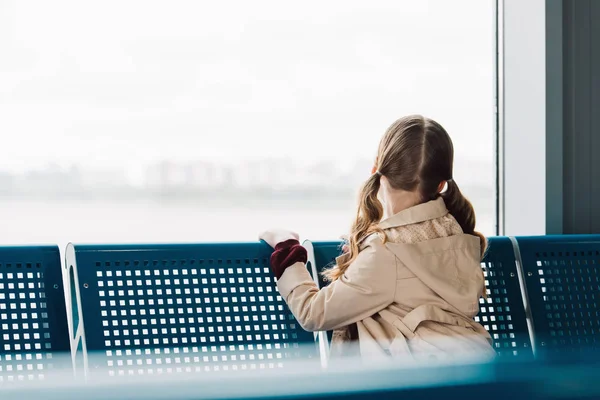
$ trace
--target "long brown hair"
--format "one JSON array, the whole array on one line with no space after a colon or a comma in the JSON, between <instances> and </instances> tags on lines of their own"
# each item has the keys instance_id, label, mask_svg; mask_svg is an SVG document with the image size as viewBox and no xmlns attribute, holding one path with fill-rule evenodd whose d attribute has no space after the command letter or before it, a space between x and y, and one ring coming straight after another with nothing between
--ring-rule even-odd
<instances>
[{"instance_id":1,"label":"long brown hair","mask_svg":"<svg viewBox=\"0 0 600 400\"><path fill-rule=\"evenodd\" d=\"M485 253L487 242L485 236L475 230L476 220L473 206L463 195L453 177L453 163L454 151L452 142L448 134L442 126L434 121L419 115L411 115L395 121L387 130L380 142L375 164L376 172L371 175L364 184L360 192L357 214L348 236L347 253L338 260L338 264L324 273L328 279L335 280L342 276L351 263L356 259L360 250L359 245L362 240L373 233L378 233L385 243L386 237L378 225L383 216L383 207L377 197L380 187L380 179L384 175L393 189L419 193L421 203L442 197L450 213L460 225L464 233L479 237L481 246L481 258ZM447 181L447 190L441 194L438 190L440 183Z\"/></svg>"}]
</instances>

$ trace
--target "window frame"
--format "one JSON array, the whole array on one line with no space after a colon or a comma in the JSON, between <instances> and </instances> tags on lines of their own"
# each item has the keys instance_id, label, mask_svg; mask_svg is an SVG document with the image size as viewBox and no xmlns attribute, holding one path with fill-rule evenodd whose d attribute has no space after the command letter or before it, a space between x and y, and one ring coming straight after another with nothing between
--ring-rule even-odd
<instances>
[{"instance_id":1,"label":"window frame","mask_svg":"<svg viewBox=\"0 0 600 400\"><path fill-rule=\"evenodd\" d=\"M497 234L513 236L522 235L541 235L562 232L562 195L563 191L562 174L563 163L562 84L562 0L496 0L496 7L496 141Z\"/></svg>"}]
</instances>

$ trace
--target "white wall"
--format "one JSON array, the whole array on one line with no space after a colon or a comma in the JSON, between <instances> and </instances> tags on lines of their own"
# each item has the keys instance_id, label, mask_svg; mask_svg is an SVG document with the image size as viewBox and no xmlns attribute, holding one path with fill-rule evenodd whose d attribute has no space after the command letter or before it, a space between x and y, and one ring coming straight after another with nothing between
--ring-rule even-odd
<instances>
[{"instance_id":1,"label":"white wall","mask_svg":"<svg viewBox=\"0 0 600 400\"><path fill-rule=\"evenodd\" d=\"M501 134L501 148L503 173L501 178L503 210L501 214L500 233L506 235L543 235L546 231L546 41L545 13L546 5L544 0L505 0L500 2L499 11L501 22L500 28L501 40L500 72L501 80L500 96Z\"/></svg>"}]
</instances>

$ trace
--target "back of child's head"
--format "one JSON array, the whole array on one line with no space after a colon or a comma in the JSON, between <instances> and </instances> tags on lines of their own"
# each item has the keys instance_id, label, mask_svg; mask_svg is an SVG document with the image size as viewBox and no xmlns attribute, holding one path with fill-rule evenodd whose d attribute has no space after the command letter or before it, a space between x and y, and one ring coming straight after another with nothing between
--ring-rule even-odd
<instances>
[{"instance_id":1,"label":"back of child's head","mask_svg":"<svg viewBox=\"0 0 600 400\"><path fill-rule=\"evenodd\" d=\"M348 239L348 253L335 268L326 273L330 279L338 279L358 254L360 241L370 234L382 231L377 227L383 216L383 207L377 197L381 183L381 178L385 177L392 189L415 193L422 203L442 197L450 213L460 225L464 233L480 237L482 257L486 248L486 238L475 230L476 217L472 205L462 194L453 176L453 165L454 151L452 142L448 134L442 126L434 121L419 115L410 115L395 121L387 130L380 142L373 173L362 187L359 197L358 211ZM444 182L448 183L445 191L439 192Z\"/></svg>"}]
</instances>

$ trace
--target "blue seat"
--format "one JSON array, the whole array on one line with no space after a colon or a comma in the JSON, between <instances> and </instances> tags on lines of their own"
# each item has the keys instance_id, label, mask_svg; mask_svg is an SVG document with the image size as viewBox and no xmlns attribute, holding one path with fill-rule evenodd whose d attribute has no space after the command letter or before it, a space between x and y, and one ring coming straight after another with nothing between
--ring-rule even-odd
<instances>
[{"instance_id":1,"label":"blue seat","mask_svg":"<svg viewBox=\"0 0 600 400\"><path fill-rule=\"evenodd\" d=\"M507 363L446 365L408 368L404 366L366 365L360 362L348 363L341 371L337 368L326 370L298 366L293 372L276 370L261 371L246 373L212 373L192 377L152 376L133 378L125 377L117 384L109 380L96 384L82 384L78 381L71 380L43 385L22 385L3 391L0 386L0 399L5 400L73 399L98 400L102 399L153 400L229 399L246 400L266 399L305 400L381 400L476 399L497 400L516 399L549 400L597 399L600 395L600 365L596 363L554 365L541 362L511 362Z\"/></svg>"},{"instance_id":2,"label":"blue seat","mask_svg":"<svg viewBox=\"0 0 600 400\"><path fill-rule=\"evenodd\" d=\"M313 276L320 288L325 286L329 283L325 279L322 274L323 271L334 266L337 258L342 252L343 241L325 241L317 242L305 241L302 245L307 248L309 255L309 263L315 263L316 267L315 271L313 272ZM317 277L315 278L315 273L317 274Z\"/></svg>"},{"instance_id":3,"label":"blue seat","mask_svg":"<svg viewBox=\"0 0 600 400\"><path fill-rule=\"evenodd\" d=\"M532 348L524 305L519 280L514 250L511 240L506 237L493 237L488 239L488 249L482 262L488 293L488 299L480 298L480 313L474 319L481 323L490 333L494 341L495 349L500 356L514 356L527 359L533 356Z\"/></svg>"},{"instance_id":4,"label":"blue seat","mask_svg":"<svg viewBox=\"0 0 600 400\"><path fill-rule=\"evenodd\" d=\"M307 248L308 254L308 266L312 276L319 288L323 288L329 283L322 274L325 270L335 265L336 259L342 252L343 241L328 241L312 242L307 240L302 245ZM323 353L327 354L329 345L332 339L332 331L326 331L325 337L321 335L318 339Z\"/></svg>"},{"instance_id":5,"label":"blue seat","mask_svg":"<svg viewBox=\"0 0 600 400\"><path fill-rule=\"evenodd\" d=\"M27 246L13 247L1 246L0 252L0 382L44 379L50 374L60 356L68 353L70 349L59 248L55 246Z\"/></svg>"},{"instance_id":6,"label":"blue seat","mask_svg":"<svg viewBox=\"0 0 600 400\"><path fill-rule=\"evenodd\" d=\"M300 327L279 295L268 263L272 249L264 243L223 244L137 245L68 245L66 257L67 267L73 270L74 286L77 292L79 323L83 328L82 340L89 359L88 372L100 367L110 375L116 375L221 370L235 370L284 367L286 360L301 358L318 359L319 355L313 334L305 331Z\"/></svg>"},{"instance_id":7,"label":"blue seat","mask_svg":"<svg viewBox=\"0 0 600 400\"><path fill-rule=\"evenodd\" d=\"M562 358L570 352L580 356L600 350L600 235L564 235L559 236L521 237L516 238L519 247L534 333L536 356L543 357L555 357L560 353Z\"/></svg>"},{"instance_id":8,"label":"blue seat","mask_svg":"<svg viewBox=\"0 0 600 400\"><path fill-rule=\"evenodd\" d=\"M510 239L503 237L489 238L489 245L485 258L482 262L488 290L488 299L480 298L480 314L474 318L483 325L493 337L495 349L500 356L532 358L532 352L525 312L522 299L513 247ZM341 242L307 242L306 247L314 249L314 260L317 265L316 269L320 272L335 262L335 258L341 253Z\"/></svg>"}]
</instances>

